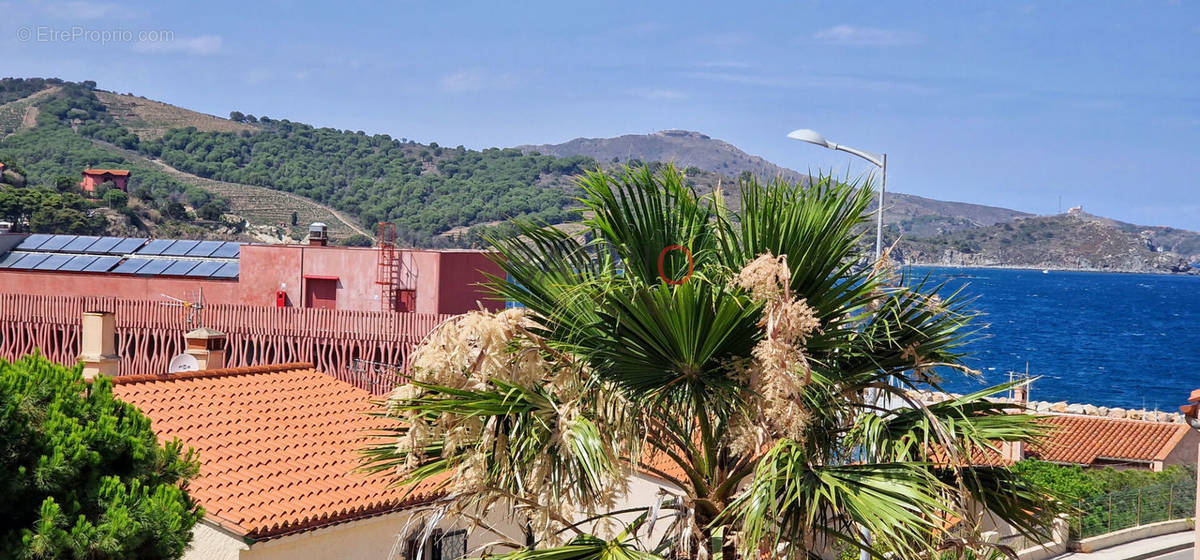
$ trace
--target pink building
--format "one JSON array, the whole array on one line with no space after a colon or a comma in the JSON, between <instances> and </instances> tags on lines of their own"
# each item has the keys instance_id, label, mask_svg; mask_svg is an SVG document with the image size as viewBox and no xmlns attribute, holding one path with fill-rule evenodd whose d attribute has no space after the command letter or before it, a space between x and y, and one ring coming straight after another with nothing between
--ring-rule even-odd
<instances>
[{"instance_id":1,"label":"pink building","mask_svg":"<svg viewBox=\"0 0 1200 560\"><path fill-rule=\"evenodd\" d=\"M437 314L456 314L483 307L490 309L503 308L503 302L493 301L479 284L486 280L485 274L504 274L483 251L359 248L325 246L322 239L307 245L278 245L232 242L33 234L0 234L0 292L36 295L77 296L108 296L131 299L158 299L167 296L193 302L202 292L205 303L272 307L299 307L364 311L398 311Z\"/></svg>"},{"instance_id":2,"label":"pink building","mask_svg":"<svg viewBox=\"0 0 1200 560\"><path fill-rule=\"evenodd\" d=\"M105 169L85 169L82 173L83 178L80 184L81 189L89 193L93 192L103 183L111 181L115 187L123 191L127 191L127 183L131 173L127 170Z\"/></svg>"}]
</instances>

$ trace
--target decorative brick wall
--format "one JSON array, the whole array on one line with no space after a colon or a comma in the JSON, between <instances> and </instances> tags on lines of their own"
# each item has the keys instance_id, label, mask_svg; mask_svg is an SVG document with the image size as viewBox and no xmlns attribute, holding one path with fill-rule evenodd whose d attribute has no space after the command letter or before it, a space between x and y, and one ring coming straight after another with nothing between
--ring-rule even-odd
<instances>
[{"instance_id":1,"label":"decorative brick wall","mask_svg":"<svg viewBox=\"0 0 1200 560\"><path fill-rule=\"evenodd\" d=\"M229 367L294 362L312 362L316 368L380 395L395 386L395 377L413 349L435 326L454 315L262 307L218 304L207 306L202 313L202 325L226 333L228 342L226 362ZM118 375L166 373L171 357L184 351L184 333L200 325L188 324L186 311L161 301L75 296L44 296L0 293L0 358L12 359L37 351L55 362L74 365L80 352L80 320L84 311L109 311L116 315L117 351L121 358Z\"/></svg>"}]
</instances>

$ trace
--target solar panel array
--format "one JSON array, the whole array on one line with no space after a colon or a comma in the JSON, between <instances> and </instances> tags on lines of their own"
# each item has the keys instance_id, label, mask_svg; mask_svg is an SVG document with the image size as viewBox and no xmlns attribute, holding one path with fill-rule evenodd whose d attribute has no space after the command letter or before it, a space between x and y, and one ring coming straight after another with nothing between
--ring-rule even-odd
<instances>
[{"instance_id":1,"label":"solar panel array","mask_svg":"<svg viewBox=\"0 0 1200 560\"><path fill-rule=\"evenodd\" d=\"M149 276L176 276L198 278L233 279L239 276L240 242L180 240L41 234L28 235L12 252L0 256L0 269L82 272L105 272Z\"/></svg>"}]
</instances>

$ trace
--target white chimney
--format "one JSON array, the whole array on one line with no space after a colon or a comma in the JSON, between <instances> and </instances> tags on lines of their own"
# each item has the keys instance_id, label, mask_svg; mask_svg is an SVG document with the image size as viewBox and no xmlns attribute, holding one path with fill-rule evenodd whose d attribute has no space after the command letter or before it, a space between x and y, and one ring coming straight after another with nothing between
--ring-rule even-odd
<instances>
[{"instance_id":1,"label":"white chimney","mask_svg":"<svg viewBox=\"0 0 1200 560\"><path fill-rule=\"evenodd\" d=\"M85 312L82 317L81 328L81 353L78 359L83 362L83 379L92 379L99 373L111 377L117 375L119 357L116 353L115 316L112 312Z\"/></svg>"}]
</instances>

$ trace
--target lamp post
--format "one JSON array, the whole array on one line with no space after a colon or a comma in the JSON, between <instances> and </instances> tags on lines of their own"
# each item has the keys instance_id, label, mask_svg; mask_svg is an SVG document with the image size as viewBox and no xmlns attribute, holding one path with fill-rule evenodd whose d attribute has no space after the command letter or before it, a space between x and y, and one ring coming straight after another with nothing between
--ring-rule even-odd
<instances>
[{"instance_id":1,"label":"lamp post","mask_svg":"<svg viewBox=\"0 0 1200 560\"><path fill-rule=\"evenodd\" d=\"M877 207L877 225L875 251L875 260L877 261L881 258L882 247L883 207L886 188L887 154L878 154L841 145L829 141L816 131L809 129L799 129L787 134L789 138L814 144L835 150L846 152L862 158L877 166L881 169L881 175L880 190Z\"/></svg>"}]
</instances>

